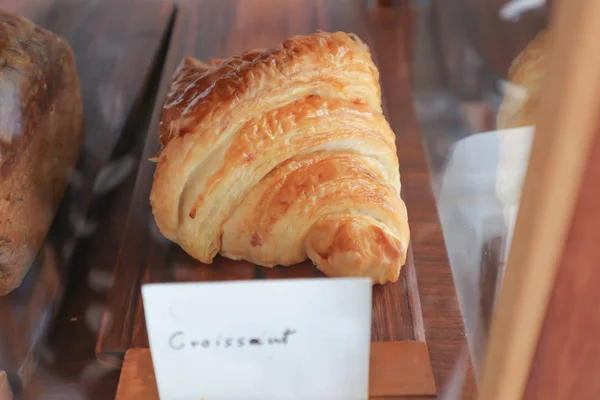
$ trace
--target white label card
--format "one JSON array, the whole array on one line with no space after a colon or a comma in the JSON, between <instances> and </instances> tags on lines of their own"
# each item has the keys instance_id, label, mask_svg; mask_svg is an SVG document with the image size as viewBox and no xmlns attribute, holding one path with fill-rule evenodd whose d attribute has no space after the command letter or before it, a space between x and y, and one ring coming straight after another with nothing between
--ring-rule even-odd
<instances>
[{"instance_id":1,"label":"white label card","mask_svg":"<svg viewBox=\"0 0 600 400\"><path fill-rule=\"evenodd\" d=\"M146 284L142 289L147 328L158 388L161 400L324 400L367 400L368 392L372 296L372 280L359 278L338 279L308 279L162 284Z\"/></svg>"}]
</instances>

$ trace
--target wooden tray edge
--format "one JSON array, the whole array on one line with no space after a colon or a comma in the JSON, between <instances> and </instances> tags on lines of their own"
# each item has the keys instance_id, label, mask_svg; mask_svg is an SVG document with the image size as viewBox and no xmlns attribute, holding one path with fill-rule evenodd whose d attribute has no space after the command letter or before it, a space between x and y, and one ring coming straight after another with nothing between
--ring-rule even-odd
<instances>
[{"instance_id":1,"label":"wooden tray edge","mask_svg":"<svg viewBox=\"0 0 600 400\"><path fill-rule=\"evenodd\" d=\"M372 342L371 349L369 387L369 399L377 399L404 396L430 397L436 395L436 388L426 343L417 341L401 341L397 342ZM150 349L144 348L129 349L126 354L115 400L159 400Z\"/></svg>"}]
</instances>

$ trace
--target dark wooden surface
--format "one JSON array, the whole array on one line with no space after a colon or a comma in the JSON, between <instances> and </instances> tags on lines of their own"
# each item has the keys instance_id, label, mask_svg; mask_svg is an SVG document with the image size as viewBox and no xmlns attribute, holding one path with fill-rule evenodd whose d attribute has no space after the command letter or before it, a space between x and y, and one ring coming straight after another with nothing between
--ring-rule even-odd
<instances>
[{"instance_id":1,"label":"dark wooden surface","mask_svg":"<svg viewBox=\"0 0 600 400\"><path fill-rule=\"evenodd\" d=\"M280 268L269 270L242 263L233 268L203 267L165 240L157 231L149 212L148 196L153 165L145 160L156 152L157 109L151 89L158 90L158 102L163 100L172 71L183 55L196 55L203 58L225 56L256 46L270 46L294 34L311 33L317 29L354 31L371 46L380 70L386 113L396 134L405 201L408 207L412 236L412 252L399 284L378 289L375 318L387 321L375 327L374 336L378 340L425 339L428 343L435 382L440 393L456 393L463 388L459 398L475 398L476 391L461 318L430 183L427 161L412 105L411 80L414 74L410 67L414 51L414 12L406 1L396 1L393 8L366 7L362 1L293 0L287 1L184 1L177 13L178 19L170 42L161 85L158 76L148 79L150 66L142 67L140 51L145 40L159 42L167 27L171 3L136 0L126 2L91 0L84 6L77 0L63 0L74 11L89 13L77 25L66 13L52 12L53 0L8 0L10 6L39 21L49 18L55 26L73 35L73 46L91 57L123 60L123 70L106 60L106 66L92 69L95 83L90 82L84 95L96 92L97 100L86 104L86 113L104 118L98 121L98 131L111 130L106 142L113 138L112 152L104 142L91 144L94 151L88 165L101 165L95 155L103 155L117 162L131 155L137 161L120 183L107 194L88 200L97 221L90 234L80 240L73 255L74 262L69 286L53 332L40 352L40 366L26 393L26 399L105 399L114 398L124 346L147 346L139 289L139 283L150 281L185 281L203 279L232 279L275 278L290 276L315 276L316 270L306 263L287 272ZM97 93L105 73L119 83L116 91L137 86L139 90L125 101L131 110L123 115L118 110L119 95ZM126 46L113 54L113 33L127 32ZM87 26L107 33L109 40L86 33ZM94 7L113 7L110 14L93 13ZM86 47L86 39L96 41L98 48ZM96 359L94 352L97 336L100 357ZM116 277L111 276L116 260L118 269ZM104 302L110 289L107 307L103 314ZM147 131L151 139L143 146ZM102 15L106 23L94 21ZM395 308L384 308L383 304L394 304ZM158 57L156 67L162 63L162 57Z\"/></svg>"},{"instance_id":2,"label":"dark wooden surface","mask_svg":"<svg viewBox=\"0 0 600 400\"><path fill-rule=\"evenodd\" d=\"M153 65L160 61L156 59L160 45L166 33L173 6L172 1L152 2L137 0L118 1L82 0L8 0L1 3L0 8L28 17L41 26L51 30L69 41L75 53L82 90L86 123L85 145L67 195L56 218L48 240L22 286L11 295L0 298L1 342L7 346L0 346L0 369L5 368L11 375L11 380L18 386L28 383L37 360L45 351L43 342L52 326L70 271L77 277L82 259L72 258L73 252L79 242L94 233L97 222L92 205L120 185L135 168L139 160L124 151L132 148L137 136L143 136L146 132L133 132L132 126L139 124L142 101ZM91 350L86 356L93 358L95 354Z\"/></svg>"},{"instance_id":3,"label":"dark wooden surface","mask_svg":"<svg viewBox=\"0 0 600 400\"><path fill-rule=\"evenodd\" d=\"M422 342L409 341L411 342L374 342L371 346L369 368L369 398L374 400L408 398L419 400L435 398L436 390L426 344ZM159 400L154 370L150 350L146 348L129 349L124 356L124 362L115 400Z\"/></svg>"}]
</instances>

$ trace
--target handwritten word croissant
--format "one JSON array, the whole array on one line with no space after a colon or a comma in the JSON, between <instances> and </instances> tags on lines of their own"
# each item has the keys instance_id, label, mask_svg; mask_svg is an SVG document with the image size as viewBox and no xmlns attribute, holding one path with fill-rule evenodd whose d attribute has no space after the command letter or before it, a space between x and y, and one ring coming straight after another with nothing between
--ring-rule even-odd
<instances>
[{"instance_id":1,"label":"handwritten word croissant","mask_svg":"<svg viewBox=\"0 0 600 400\"><path fill-rule=\"evenodd\" d=\"M203 62L186 57L176 71L164 106L160 124L161 149L150 198L156 222L162 233L199 261L210 264L217 254L236 260L246 260L265 267L296 264L309 258L325 274L336 277L371 277L374 283L396 282L406 258L409 236L406 207L400 196L400 180L394 133L382 113L379 74L364 43L353 34L320 32L312 35L294 37L269 50L255 50L229 58Z\"/></svg>"}]
</instances>

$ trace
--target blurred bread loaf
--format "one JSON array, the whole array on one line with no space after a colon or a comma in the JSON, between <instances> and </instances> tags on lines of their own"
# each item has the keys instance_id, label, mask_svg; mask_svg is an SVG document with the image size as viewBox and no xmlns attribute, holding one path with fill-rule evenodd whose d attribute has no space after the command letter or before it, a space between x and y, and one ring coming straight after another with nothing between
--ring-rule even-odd
<instances>
[{"instance_id":1,"label":"blurred bread loaf","mask_svg":"<svg viewBox=\"0 0 600 400\"><path fill-rule=\"evenodd\" d=\"M0 295L7 294L19 286L34 260L45 238L63 196L83 143L83 110L81 94L74 56L71 48L65 40L21 17L0 12Z\"/></svg>"},{"instance_id":2,"label":"blurred bread loaf","mask_svg":"<svg viewBox=\"0 0 600 400\"><path fill-rule=\"evenodd\" d=\"M311 35L293 37L270 50L253 50L222 60L202 62L193 58L184 59L177 70L163 109L160 132L161 148L150 200L157 225L163 234L201 262L210 264L218 253L234 260L245 260L267 267L292 265L309 259L328 276L354 276L371 277L374 283L396 282L405 262L410 237L406 207L400 195L400 178L395 136L382 112L379 74L367 46L355 34L319 32Z\"/></svg>"},{"instance_id":3,"label":"blurred bread loaf","mask_svg":"<svg viewBox=\"0 0 600 400\"><path fill-rule=\"evenodd\" d=\"M548 31L541 31L514 60L510 68L503 101L498 114L496 124L499 131L497 136L499 141L499 160L497 172L496 193L503 206L504 218L508 228L507 237L507 243L511 243L525 177L528 165L529 157L535 131L536 120L539 106L541 101L550 45L550 36ZM505 246L505 260L511 246Z\"/></svg>"},{"instance_id":4,"label":"blurred bread loaf","mask_svg":"<svg viewBox=\"0 0 600 400\"><path fill-rule=\"evenodd\" d=\"M549 36L547 31L541 31L515 59L510 68L503 102L500 108L497 120L497 129L504 129L535 125L535 117L540 101L548 56Z\"/></svg>"},{"instance_id":5,"label":"blurred bread loaf","mask_svg":"<svg viewBox=\"0 0 600 400\"><path fill-rule=\"evenodd\" d=\"M504 215L509 231L509 239L511 238L520 202L521 195L528 164L530 151L534 135L537 115L541 100L550 44L550 39L547 31L541 31L513 61L508 76L509 78L497 119L497 124L499 144L499 160L497 174L496 193L504 208Z\"/></svg>"}]
</instances>

